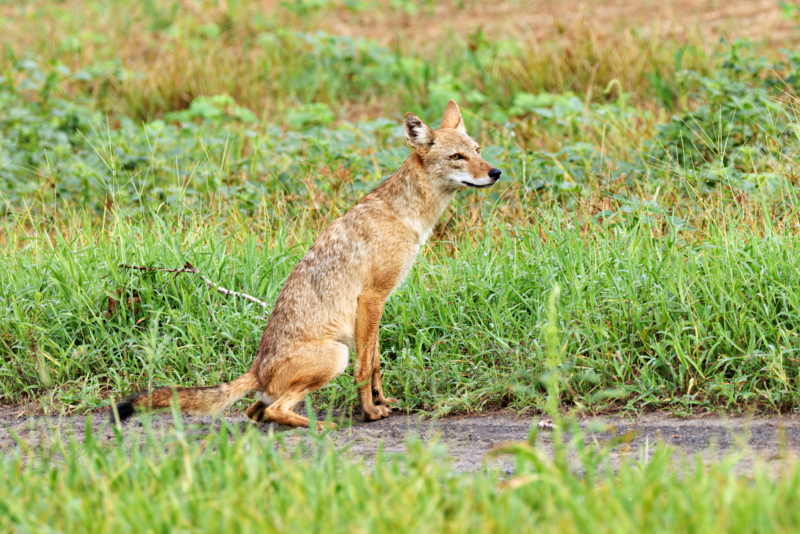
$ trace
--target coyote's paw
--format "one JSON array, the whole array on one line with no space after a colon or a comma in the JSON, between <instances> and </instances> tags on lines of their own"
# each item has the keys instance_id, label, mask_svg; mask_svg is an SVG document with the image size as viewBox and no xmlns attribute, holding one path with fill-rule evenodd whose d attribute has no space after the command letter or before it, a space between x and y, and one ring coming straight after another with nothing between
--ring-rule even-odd
<instances>
[{"instance_id":1,"label":"coyote's paw","mask_svg":"<svg viewBox=\"0 0 800 534\"><path fill-rule=\"evenodd\" d=\"M390 413L400 410L400 400L393 398L379 398L374 400L374 404L377 406L381 406L389 409Z\"/></svg>"},{"instance_id":2,"label":"coyote's paw","mask_svg":"<svg viewBox=\"0 0 800 534\"><path fill-rule=\"evenodd\" d=\"M265 412L267 405L263 401L259 400L254 404L247 409L246 415L252 422L256 423L260 423L265 422Z\"/></svg>"},{"instance_id":3,"label":"coyote's paw","mask_svg":"<svg viewBox=\"0 0 800 534\"><path fill-rule=\"evenodd\" d=\"M364 416L365 421L376 421L389 416L392 413L390 408L385 405L375 405L370 407L366 407L362 406L362 409Z\"/></svg>"},{"instance_id":4,"label":"coyote's paw","mask_svg":"<svg viewBox=\"0 0 800 534\"><path fill-rule=\"evenodd\" d=\"M394 405L394 407L399 407L400 401L394 398L388 398L384 397L383 393L380 389L373 388L372 393L372 397L374 405Z\"/></svg>"}]
</instances>

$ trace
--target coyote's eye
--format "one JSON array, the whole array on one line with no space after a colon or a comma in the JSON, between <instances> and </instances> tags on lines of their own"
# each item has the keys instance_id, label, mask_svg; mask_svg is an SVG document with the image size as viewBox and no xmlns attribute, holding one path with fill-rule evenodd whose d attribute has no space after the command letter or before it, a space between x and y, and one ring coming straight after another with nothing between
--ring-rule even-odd
<instances>
[{"instance_id":1,"label":"coyote's eye","mask_svg":"<svg viewBox=\"0 0 800 534\"><path fill-rule=\"evenodd\" d=\"M463 157L459 154L454 154L450 156L450 159L455 160L463 159L461 158Z\"/></svg>"}]
</instances>

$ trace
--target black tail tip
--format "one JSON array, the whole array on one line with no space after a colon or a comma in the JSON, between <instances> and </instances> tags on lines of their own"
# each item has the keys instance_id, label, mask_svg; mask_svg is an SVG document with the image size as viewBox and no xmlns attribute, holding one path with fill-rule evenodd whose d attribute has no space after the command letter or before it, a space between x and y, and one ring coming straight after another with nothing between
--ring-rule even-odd
<instances>
[{"instance_id":1,"label":"black tail tip","mask_svg":"<svg viewBox=\"0 0 800 534\"><path fill-rule=\"evenodd\" d=\"M116 409L120 422L124 421L134 415L135 412L133 402L126 400L117 404ZM112 424L115 423L115 419L114 410L111 410L110 419Z\"/></svg>"}]
</instances>

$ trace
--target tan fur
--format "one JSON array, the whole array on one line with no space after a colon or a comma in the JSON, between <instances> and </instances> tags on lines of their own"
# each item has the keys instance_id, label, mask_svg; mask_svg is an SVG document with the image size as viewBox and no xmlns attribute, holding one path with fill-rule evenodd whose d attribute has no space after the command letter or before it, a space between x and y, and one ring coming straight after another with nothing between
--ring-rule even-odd
<instances>
[{"instance_id":1,"label":"tan fur","mask_svg":"<svg viewBox=\"0 0 800 534\"><path fill-rule=\"evenodd\" d=\"M465 186L488 187L496 181L501 173L480 157L478 145L466 133L458 105L449 101L440 130L434 131L413 114L405 114L404 125L407 141L413 152L392 177L364 197L346 214L332 223L318 238L289 276L277 300L260 342L255 360L246 374L231 383L209 388L180 388L176 390L181 410L206 413L219 411L249 391L258 390L262 397L247 412L248 417L257 421L267 420L290 426L308 426L308 419L292 411L294 406L308 394L330 382L346 368L350 348L356 348L355 377L364 418L370 422L388 416L396 400L385 397L380 376L379 327L386 300L407 274L434 226L456 191ZM135 395L119 410L148 406L155 408L167 407L173 394L172 387Z\"/></svg>"}]
</instances>

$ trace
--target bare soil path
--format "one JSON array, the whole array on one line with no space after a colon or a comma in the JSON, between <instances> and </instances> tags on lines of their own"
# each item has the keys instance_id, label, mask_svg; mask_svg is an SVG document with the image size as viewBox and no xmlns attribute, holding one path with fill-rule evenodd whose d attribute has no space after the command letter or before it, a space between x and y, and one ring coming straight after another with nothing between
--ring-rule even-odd
<instances>
[{"instance_id":1,"label":"bare soil path","mask_svg":"<svg viewBox=\"0 0 800 534\"><path fill-rule=\"evenodd\" d=\"M706 462L734 454L742 458L738 471L746 473L765 468L777 475L784 461L797 457L800 452L800 416L757 417L753 418L708 416L681 420L660 413L635 417L612 416L581 419L580 424L586 431L585 442L600 445L606 444L616 436L624 439L612 449L611 456L614 463L627 456L637 461L650 455L658 442L668 443L680 454L692 457L698 455ZM510 459L488 457L488 453L497 446L510 442L525 440L532 425L538 423L539 417L518 417L511 413L502 412L487 415L451 417L437 420L411 415L395 415L382 421L366 424L356 417L351 427L332 432L330 437L343 454L370 462L382 442L385 452L404 453L408 436L416 435L424 442L436 441L447 446L453 467L460 471L473 471L487 464L511 472L514 467ZM86 416L53 417L20 415L11 408L1 408L0 413L0 452L13 450L17 439L21 439L32 445L48 439L83 439ZM220 424L210 417L182 416L189 435L201 436ZM265 424L257 427L266 434L270 432L283 433L285 443L289 447L307 440L307 431L284 429ZM105 417L95 416L92 422L93 432L103 441L113 442L113 435ZM148 416L144 425L150 425L156 433L168 431L173 425L171 415ZM143 439L143 419L135 419L122 426L127 440ZM549 431L539 431L537 447L548 454L552 454L552 437ZM225 417L235 427L243 429L250 424L241 414ZM599 422L607 428L600 432L588 430ZM676 462L677 469L684 464Z\"/></svg>"}]
</instances>

